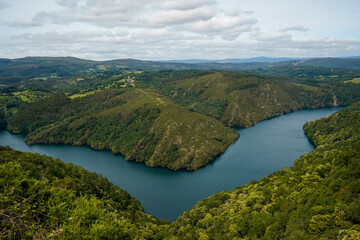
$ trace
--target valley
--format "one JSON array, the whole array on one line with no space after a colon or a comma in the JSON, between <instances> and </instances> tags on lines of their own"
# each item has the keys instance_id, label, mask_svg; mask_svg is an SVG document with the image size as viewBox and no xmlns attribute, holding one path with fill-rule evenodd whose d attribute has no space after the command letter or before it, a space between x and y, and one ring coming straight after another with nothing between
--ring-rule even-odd
<instances>
[{"instance_id":1,"label":"valley","mask_svg":"<svg viewBox=\"0 0 360 240\"><path fill-rule=\"evenodd\" d=\"M3 145L0 150L1 211L0 222L3 231L1 237L19 239L31 237L53 239L103 238L138 239L273 239L280 235L284 239L352 239L359 235L358 199L359 117L360 86L356 80L359 76L357 59L349 60L330 59L271 63L230 63L161 63L128 59L100 62L69 58L36 57L12 60L2 59L0 63L0 127L14 134L25 134L23 150L59 148L60 152L73 146L88 146L95 150L108 150L113 162L100 161L107 166L99 166L94 153L82 151L84 159L71 150L62 153L72 155L70 162L78 163L100 173L108 169L117 174L109 176L116 186L101 176L70 163L35 153L19 152ZM284 140L285 122L277 127L269 125L266 120L288 119L286 113L301 114L293 111L335 106L350 105L329 117L305 123L304 129L315 150L305 138L292 133ZM121 186L143 199L145 207L152 202L160 203L155 212L163 210L173 222L150 215L137 199L117 186ZM251 138L245 130L259 129L259 134L272 130L268 138L274 145L268 150L260 143L266 138L255 135L253 146L248 145ZM275 135L286 144L293 141L294 149L280 147L277 155L272 156L280 143L275 141ZM176 198L167 202L177 206L161 204L167 194ZM119 160L123 165L123 174L110 166L119 166ZM139 187L142 177L150 186ZM163 182L168 183L169 189L162 190ZM13 143L11 135L1 135ZM252 157L246 153L251 149L256 154ZM183 200L187 193L192 195L187 201ZM144 162L128 164L124 161ZM180 179L185 179L186 184L182 185ZM244 177L239 180L231 175ZM239 176L239 169L245 170ZM122 178L113 177L120 174Z\"/></svg>"},{"instance_id":2,"label":"valley","mask_svg":"<svg viewBox=\"0 0 360 240\"><path fill-rule=\"evenodd\" d=\"M1 172L0 176L2 195L1 207L3 215L0 222L4 237L14 236L19 239L34 236L53 239L88 238L103 238L110 237L136 239L189 239L206 237L212 239L257 238L271 238L282 235L284 239L301 238L349 239L354 238L359 234L358 203L358 181L356 177L359 173L359 104L355 104L321 120L307 122L304 127L309 138L316 146L315 150L299 158L292 167L282 169L264 178L233 190L217 193L197 203L194 208L184 213L172 223L145 214L139 202L120 189L98 175L71 164L37 154L19 152L3 146L0 152ZM27 220L22 222L19 218Z\"/></svg>"},{"instance_id":3,"label":"valley","mask_svg":"<svg viewBox=\"0 0 360 240\"><path fill-rule=\"evenodd\" d=\"M1 125L12 132L27 134L26 143L31 144L41 143L81 145L88 145L94 149L100 150L109 149L114 153L124 155L127 161L143 162L149 167L164 167L174 170L184 169L195 170L209 163L222 153L238 138L238 134L229 127L249 127L261 121L300 109L344 105L359 101L360 85L352 83L313 81L299 83L289 78L216 70L165 70L157 71L157 68L148 69L148 62L136 61L137 65L132 65L134 61L125 60L119 65L120 60L97 62L71 58L26 58L22 59L3 61L0 67L0 79L4 85L1 89ZM11 76L19 80L11 80Z\"/></svg>"}]
</instances>

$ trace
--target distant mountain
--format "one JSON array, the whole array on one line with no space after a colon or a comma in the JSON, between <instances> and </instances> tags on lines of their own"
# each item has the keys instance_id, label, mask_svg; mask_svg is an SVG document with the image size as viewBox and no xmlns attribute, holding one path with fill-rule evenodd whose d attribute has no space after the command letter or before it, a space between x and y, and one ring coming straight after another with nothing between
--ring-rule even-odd
<instances>
[{"instance_id":1,"label":"distant mountain","mask_svg":"<svg viewBox=\"0 0 360 240\"><path fill-rule=\"evenodd\" d=\"M187 70L191 69L202 70L207 70L211 69L231 71L254 71L267 69L280 68L274 73L281 72L285 69L290 68L309 67L307 66L328 68L331 72L337 68L355 70L360 70L360 57L344 58L323 58L303 59L281 58L270 58L264 57L241 59L205 60L196 59L190 60L168 61L146 61L134 59L118 59L106 61L96 61L86 60L70 57L27 57L18 59L0 59L0 83L19 82L26 79L38 77L51 76L64 77L90 70L99 69L114 69L118 70L127 69L148 71L171 70ZM287 76L287 74L279 74L282 76Z\"/></svg>"},{"instance_id":2,"label":"distant mountain","mask_svg":"<svg viewBox=\"0 0 360 240\"><path fill-rule=\"evenodd\" d=\"M165 60L160 62L164 62L181 63L188 63L192 64L203 63L256 63L262 63L277 62L281 62L293 60L304 60L307 58L288 58L284 57L280 58L272 58L261 56L262 57L248 58L242 58L244 59L238 58L231 58L216 60L196 59L176 60Z\"/></svg>"},{"instance_id":3,"label":"distant mountain","mask_svg":"<svg viewBox=\"0 0 360 240\"><path fill-rule=\"evenodd\" d=\"M360 59L360 56L352 56L350 57L344 57L344 59Z\"/></svg>"},{"instance_id":4,"label":"distant mountain","mask_svg":"<svg viewBox=\"0 0 360 240\"><path fill-rule=\"evenodd\" d=\"M235 58L231 58L217 61L220 63L242 63L259 62L281 62L295 60L299 60L303 58L284 58L286 57L278 58L273 58L265 57L261 56L263 57L248 58L242 59Z\"/></svg>"},{"instance_id":5,"label":"distant mountain","mask_svg":"<svg viewBox=\"0 0 360 240\"><path fill-rule=\"evenodd\" d=\"M326 58L312 59L300 61L295 64L323 67L332 68L339 68L356 69L360 69L360 58L358 57L354 57L350 58Z\"/></svg>"}]
</instances>

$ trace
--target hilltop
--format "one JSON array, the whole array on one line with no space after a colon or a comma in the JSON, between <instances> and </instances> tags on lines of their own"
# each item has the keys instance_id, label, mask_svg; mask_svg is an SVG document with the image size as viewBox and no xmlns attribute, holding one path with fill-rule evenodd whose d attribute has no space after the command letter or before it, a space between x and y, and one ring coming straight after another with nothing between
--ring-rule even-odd
<instances>
[{"instance_id":1,"label":"hilltop","mask_svg":"<svg viewBox=\"0 0 360 240\"><path fill-rule=\"evenodd\" d=\"M7 127L11 132L28 134L25 140L27 144L45 143L54 144L88 145L93 148L99 150L109 149L114 153L124 155L127 161L133 160L144 163L148 166L155 167L166 167L173 170L185 169L194 171L212 161L237 139L238 135L233 129L227 128L216 120L188 110L173 102L166 97L153 90L138 88L126 88L124 89L114 89L100 90L86 96L72 99L63 94L57 94L32 103L21 109L9 119Z\"/></svg>"}]
</instances>

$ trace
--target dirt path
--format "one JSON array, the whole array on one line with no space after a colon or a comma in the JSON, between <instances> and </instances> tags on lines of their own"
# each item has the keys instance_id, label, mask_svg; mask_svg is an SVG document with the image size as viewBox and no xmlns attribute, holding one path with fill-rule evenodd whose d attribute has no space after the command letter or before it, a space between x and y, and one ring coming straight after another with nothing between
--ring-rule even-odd
<instances>
[{"instance_id":1,"label":"dirt path","mask_svg":"<svg viewBox=\"0 0 360 240\"><path fill-rule=\"evenodd\" d=\"M140 89L136 89L136 90L141 92L146 95L153 100L155 99L156 100L161 104L165 104L164 103L160 98L155 98L151 96L145 91Z\"/></svg>"}]
</instances>

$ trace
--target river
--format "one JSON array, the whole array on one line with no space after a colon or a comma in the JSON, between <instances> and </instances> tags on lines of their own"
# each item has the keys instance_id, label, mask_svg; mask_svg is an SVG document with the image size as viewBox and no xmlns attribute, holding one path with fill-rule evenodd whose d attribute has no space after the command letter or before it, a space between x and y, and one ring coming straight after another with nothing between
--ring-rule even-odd
<instances>
[{"instance_id":1,"label":"river","mask_svg":"<svg viewBox=\"0 0 360 240\"><path fill-rule=\"evenodd\" d=\"M194 172L186 171L175 171L159 168L150 168L141 163L129 162L124 161L124 156L114 155L109 151L95 151L86 146L53 145L41 144L28 146L23 142L25 135L14 135L5 130L0 130L0 145L7 145L17 150L40 153L82 166L86 169L101 174L106 177L113 183L124 189L141 201L147 213L154 215L159 218L163 218L173 221L183 212L190 209L199 201L217 192L226 191L259 179L283 168L292 166L296 159L314 149L313 145L309 142L303 131L302 126L306 121L320 118L337 111L342 107L328 107L330 108L310 109L302 110L261 122L250 128L237 130L240 134L240 138L212 163Z\"/></svg>"}]
</instances>

